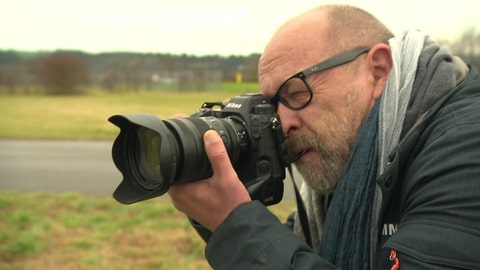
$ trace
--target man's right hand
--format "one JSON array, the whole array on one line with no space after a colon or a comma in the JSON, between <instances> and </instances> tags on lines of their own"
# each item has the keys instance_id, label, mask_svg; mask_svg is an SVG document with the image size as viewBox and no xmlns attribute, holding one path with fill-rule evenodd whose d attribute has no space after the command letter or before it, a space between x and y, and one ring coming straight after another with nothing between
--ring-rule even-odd
<instances>
[{"instance_id":1,"label":"man's right hand","mask_svg":"<svg viewBox=\"0 0 480 270\"><path fill-rule=\"evenodd\" d=\"M212 232L218 227L237 206L251 201L249 193L239 178L232 165L224 145L223 141L216 131L212 130L207 130L204 135L205 150L211 164L213 170L213 174L210 178L198 181L180 184L172 186L168 192L176 208L204 226Z\"/></svg>"}]
</instances>

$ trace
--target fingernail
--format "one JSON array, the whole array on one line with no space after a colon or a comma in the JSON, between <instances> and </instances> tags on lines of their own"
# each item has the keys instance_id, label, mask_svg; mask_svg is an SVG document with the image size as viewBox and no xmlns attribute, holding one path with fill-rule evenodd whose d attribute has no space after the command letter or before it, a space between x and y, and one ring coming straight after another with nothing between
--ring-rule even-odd
<instances>
[{"instance_id":1,"label":"fingernail","mask_svg":"<svg viewBox=\"0 0 480 270\"><path fill-rule=\"evenodd\" d=\"M205 132L204 137L205 143L209 143L208 144L218 141L220 139L218 133L216 131L212 130L209 130Z\"/></svg>"}]
</instances>

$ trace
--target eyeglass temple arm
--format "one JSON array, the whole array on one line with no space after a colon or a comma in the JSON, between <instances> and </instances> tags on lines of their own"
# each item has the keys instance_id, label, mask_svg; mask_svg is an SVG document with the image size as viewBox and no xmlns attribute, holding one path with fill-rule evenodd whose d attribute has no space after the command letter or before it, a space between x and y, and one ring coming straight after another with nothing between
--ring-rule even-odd
<instances>
[{"instance_id":1,"label":"eyeglass temple arm","mask_svg":"<svg viewBox=\"0 0 480 270\"><path fill-rule=\"evenodd\" d=\"M341 65L348 63L354 60L360 55L370 50L370 48L359 48L349 51L348 51L332 57L318 64L308 68L303 71L304 75L307 76L311 74L315 73L328 69Z\"/></svg>"}]
</instances>

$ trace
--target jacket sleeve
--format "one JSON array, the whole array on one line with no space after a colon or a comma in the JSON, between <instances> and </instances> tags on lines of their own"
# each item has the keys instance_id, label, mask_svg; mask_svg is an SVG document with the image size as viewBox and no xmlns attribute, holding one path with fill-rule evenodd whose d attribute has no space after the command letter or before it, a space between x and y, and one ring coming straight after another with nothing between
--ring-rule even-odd
<instances>
[{"instance_id":1,"label":"jacket sleeve","mask_svg":"<svg viewBox=\"0 0 480 270\"><path fill-rule=\"evenodd\" d=\"M189 217L189 221L192 226L197 232L202 239L206 242L208 242L212 234L212 232L202 225L193 219Z\"/></svg>"},{"instance_id":2,"label":"jacket sleeve","mask_svg":"<svg viewBox=\"0 0 480 270\"><path fill-rule=\"evenodd\" d=\"M214 269L226 269L230 270L239 269L273 269L277 270L288 269L335 269L335 267L314 253L314 251L292 232L288 227L283 224L259 202L255 201L237 207L217 229L211 236L206 248L206 258Z\"/></svg>"}]
</instances>

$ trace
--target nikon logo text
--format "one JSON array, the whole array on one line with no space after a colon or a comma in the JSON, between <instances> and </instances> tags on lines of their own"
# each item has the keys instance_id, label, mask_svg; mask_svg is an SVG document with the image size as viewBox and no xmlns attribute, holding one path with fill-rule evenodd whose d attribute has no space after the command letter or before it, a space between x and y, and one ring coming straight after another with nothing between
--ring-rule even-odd
<instances>
[{"instance_id":1,"label":"nikon logo text","mask_svg":"<svg viewBox=\"0 0 480 270\"><path fill-rule=\"evenodd\" d=\"M242 107L242 104L233 103L229 103L225 106L228 108L233 108L238 109Z\"/></svg>"}]
</instances>

